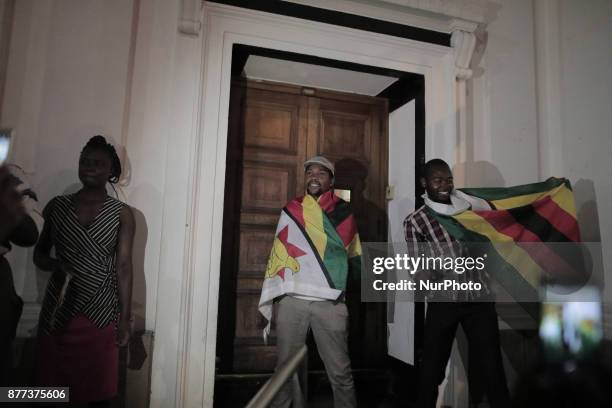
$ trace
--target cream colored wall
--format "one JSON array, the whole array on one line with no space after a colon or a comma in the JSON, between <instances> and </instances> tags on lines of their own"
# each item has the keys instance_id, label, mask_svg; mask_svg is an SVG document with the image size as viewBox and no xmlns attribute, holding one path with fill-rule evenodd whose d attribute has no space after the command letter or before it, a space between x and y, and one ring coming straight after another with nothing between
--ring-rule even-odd
<instances>
[{"instance_id":1,"label":"cream colored wall","mask_svg":"<svg viewBox=\"0 0 612 408\"><path fill-rule=\"evenodd\" d=\"M560 117L559 132L552 141L564 174L573 184L583 240L601 242L605 288L605 325L607 338L612 338L612 215L609 210L612 199L612 161L612 82L609 77L612 70L612 49L610 42L612 35L612 3L606 0L592 0L587 4L574 0L560 0L558 4L559 38Z\"/></svg>"},{"instance_id":2,"label":"cream colored wall","mask_svg":"<svg viewBox=\"0 0 612 408\"><path fill-rule=\"evenodd\" d=\"M605 307L606 335L612 338L612 233L612 217L605 209L612 196L611 168L609 159L612 155L612 105L609 99L612 89L609 79L612 63L609 40L612 36L612 3L604 0L585 3L578 0L497 0L490 2L486 30L481 31L473 62L474 76L469 87L468 100L473 111L472 132L472 159L468 166L468 184L489 186L522 184L557 176L569 178L574 187L578 216L583 240L601 242L604 273L606 303Z\"/></svg>"},{"instance_id":3,"label":"cream colored wall","mask_svg":"<svg viewBox=\"0 0 612 408\"><path fill-rule=\"evenodd\" d=\"M180 320L184 243L188 219L190 148L197 118L201 68L201 37L182 35L178 30L180 4L179 0L21 0L16 3L1 125L14 127L17 132L15 160L26 168L43 205L55 195L79 188L76 173L79 152L88 138L96 134L103 134L122 149L126 176L119 196L135 209L136 218L134 311L138 328L156 331L154 347L151 406L175 406L178 354L181 347L178 326ZM32 251L16 249L12 254L17 288L27 302L19 334L24 335L36 324L39 303L46 282L47 274L36 271L31 261Z\"/></svg>"},{"instance_id":4,"label":"cream colored wall","mask_svg":"<svg viewBox=\"0 0 612 408\"><path fill-rule=\"evenodd\" d=\"M535 81L533 15L533 0L490 0L486 29L478 31L478 40L472 63L474 74L468 86L468 105L474 114L467 133L473 135L469 149L467 171L467 184L471 186L508 186L538 181L538 138Z\"/></svg>"},{"instance_id":5,"label":"cream colored wall","mask_svg":"<svg viewBox=\"0 0 612 408\"><path fill-rule=\"evenodd\" d=\"M76 1L26 0L15 2L15 6L1 124L15 128L16 132L13 161L22 166L30 176L30 181L38 194L41 207L53 196L74 190L78 185L76 170L79 152L88 138L96 134L102 134L119 144L124 136L128 82L128 61L130 53L130 33L132 22L132 1ZM44 273L37 273L31 261L32 250L15 250L12 254L17 288L26 302L26 316L35 320L36 310L34 305L40 301L48 275Z\"/></svg>"},{"instance_id":6,"label":"cream colored wall","mask_svg":"<svg viewBox=\"0 0 612 408\"><path fill-rule=\"evenodd\" d=\"M182 373L177 371L179 354L184 348L184 338L179 338L180 326L185 314L184 277L186 236L192 225L190 192L193 184L190 174L196 152L192 151L199 118L199 97L201 89L202 61L202 37L180 34L177 28L179 17L179 0L142 1L139 17L127 147L143 180L134 184L131 198L143 208L151 208L146 222L155 229L158 238L147 244L147 259L150 263L151 272L151 308L155 311L152 326L155 330L155 338L151 385L151 407L164 407L179 406L177 384ZM188 356L197 363L201 362L202 356Z\"/></svg>"}]
</instances>

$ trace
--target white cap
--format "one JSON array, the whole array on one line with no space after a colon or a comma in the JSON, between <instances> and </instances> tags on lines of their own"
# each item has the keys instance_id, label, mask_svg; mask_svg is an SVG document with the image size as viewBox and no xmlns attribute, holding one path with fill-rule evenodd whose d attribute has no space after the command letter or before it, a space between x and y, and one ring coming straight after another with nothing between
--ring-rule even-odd
<instances>
[{"instance_id":1,"label":"white cap","mask_svg":"<svg viewBox=\"0 0 612 408\"><path fill-rule=\"evenodd\" d=\"M324 167L330 171L332 176L334 176L335 172L335 168L333 163L326 158L322 156L315 156L311 158L304 162L304 167L305 171L310 165L316 164L320 165Z\"/></svg>"}]
</instances>

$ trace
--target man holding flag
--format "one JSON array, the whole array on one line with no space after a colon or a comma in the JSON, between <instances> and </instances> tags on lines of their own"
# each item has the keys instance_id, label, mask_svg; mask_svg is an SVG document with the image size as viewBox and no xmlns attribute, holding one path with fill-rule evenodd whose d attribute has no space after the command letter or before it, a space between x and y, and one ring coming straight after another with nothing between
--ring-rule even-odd
<instances>
[{"instance_id":1,"label":"man holding flag","mask_svg":"<svg viewBox=\"0 0 612 408\"><path fill-rule=\"evenodd\" d=\"M486 268L476 273L457 276L456 280L478 280L486 290L475 293L470 291L427 294L428 305L425 324L423 358L419 376L418 407L435 407L439 385L443 380L457 326L461 323L469 343L469 352L482 375L489 404L493 408L509 406L509 396L499 346L499 332L492 288L500 286L518 302L535 302L541 283L568 284L578 288L586 282L590 273L583 261L574 198L569 181L562 178L551 178L542 182L510 187L454 189L452 172L444 160L434 159L426 163L421 183L426 190L425 205L408 216L404 222L406 242L415 250L419 250L419 243L435 255L442 256L445 249L453 256L465 256L475 249L487 256Z\"/></svg>"},{"instance_id":2,"label":"man holding flag","mask_svg":"<svg viewBox=\"0 0 612 408\"><path fill-rule=\"evenodd\" d=\"M361 248L356 222L347 202L336 196L333 191L335 168L326 157L316 156L304 162L306 189L307 195L292 200L282 210L266 271L259 306L260 311L268 321L263 338L269 336L273 302L278 302L278 319L276 323L277 347L277 367L281 365L305 344L308 331L312 330L318 350L326 369L333 391L335 407L357 407L347 341L348 335L348 311L343 299L349 274L360 274ZM291 403L291 388L288 382L279 393L273 405L287 408Z\"/></svg>"},{"instance_id":3,"label":"man holding flag","mask_svg":"<svg viewBox=\"0 0 612 408\"><path fill-rule=\"evenodd\" d=\"M438 395L438 386L442 383L458 324L462 325L469 343L469 352L480 354L475 358L470 358L470 361L478 362L485 381L485 388L490 406L494 408L511 406L500 350L498 321L494 303L475 298L483 295L488 298L488 290L485 277L481 274L465 274L457 279L467 279L478 280L486 289L477 294L469 293L444 293L428 294L428 299L424 335L424 344L422 364L420 369L417 404L418 408L435 408ZM420 253L419 244L429 243L433 255L444 256L450 253L456 256L466 255L466 247L442 224L440 217L449 217L473 209L490 208L485 200L470 196L454 189L453 176L447 163L440 159L433 159L425 164L424 173L421 182L426 191L424 197L425 205L410 214L404 221L405 237L408 244L416 253Z\"/></svg>"}]
</instances>

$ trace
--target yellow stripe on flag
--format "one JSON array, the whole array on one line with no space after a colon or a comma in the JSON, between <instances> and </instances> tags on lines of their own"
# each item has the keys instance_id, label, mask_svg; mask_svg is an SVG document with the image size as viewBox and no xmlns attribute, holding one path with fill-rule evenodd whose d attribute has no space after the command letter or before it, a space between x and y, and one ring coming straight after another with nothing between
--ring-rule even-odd
<instances>
[{"instance_id":1,"label":"yellow stripe on flag","mask_svg":"<svg viewBox=\"0 0 612 408\"><path fill-rule=\"evenodd\" d=\"M303 211L303 216L305 225L306 233L309 236L322 260L325 253L327 241L327 236L324 229L323 216L322 209L314 198L310 195L306 195L302 203Z\"/></svg>"},{"instance_id":2,"label":"yellow stripe on flag","mask_svg":"<svg viewBox=\"0 0 612 408\"><path fill-rule=\"evenodd\" d=\"M573 193L563 184L548 191L517 196L505 199L491 201L496 208L501 210L510 209L524 206L532 203L547 196L551 196L552 200L567 213L575 217L576 213L573 196Z\"/></svg>"},{"instance_id":3,"label":"yellow stripe on flag","mask_svg":"<svg viewBox=\"0 0 612 408\"><path fill-rule=\"evenodd\" d=\"M348 258L350 258L356 256L361 256L362 254L362 249L360 240L358 234L355 234L352 240L346 247Z\"/></svg>"},{"instance_id":4,"label":"yellow stripe on flag","mask_svg":"<svg viewBox=\"0 0 612 408\"><path fill-rule=\"evenodd\" d=\"M551 195L552 200L561 208L568 214L576 218L576 210L573 192L564 185L562 185L558 190Z\"/></svg>"},{"instance_id":5,"label":"yellow stripe on flag","mask_svg":"<svg viewBox=\"0 0 612 408\"><path fill-rule=\"evenodd\" d=\"M462 224L466 229L487 237L496 250L504 260L510 264L534 287L538 288L543 271L540 267L523 248L515 244L512 238L499 232L487 221L472 211L466 211L453 217Z\"/></svg>"}]
</instances>

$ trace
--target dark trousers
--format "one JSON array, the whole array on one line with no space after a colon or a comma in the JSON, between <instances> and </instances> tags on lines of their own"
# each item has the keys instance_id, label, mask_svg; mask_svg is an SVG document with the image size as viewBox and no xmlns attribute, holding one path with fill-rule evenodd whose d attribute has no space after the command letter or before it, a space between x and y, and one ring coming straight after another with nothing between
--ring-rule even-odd
<instances>
[{"instance_id":1,"label":"dark trousers","mask_svg":"<svg viewBox=\"0 0 612 408\"><path fill-rule=\"evenodd\" d=\"M451 353L452 345L458 325L461 324L465 332L468 342L469 361L479 367L470 367L469 371L476 369L481 372L488 401L492 408L506 408L510 406L510 399L503 366L500 348L497 314L493 303L474 302L470 303L429 303L426 316L424 335L424 344L422 365L419 373L418 408L434 408L438 395L438 387L444 379L446 366Z\"/></svg>"},{"instance_id":2,"label":"dark trousers","mask_svg":"<svg viewBox=\"0 0 612 408\"><path fill-rule=\"evenodd\" d=\"M15 385L12 371L13 359L13 354L12 345L15 338L16 330L22 311L23 303L21 299L15 291L10 266L4 256L0 256L0 386L4 386Z\"/></svg>"}]
</instances>

